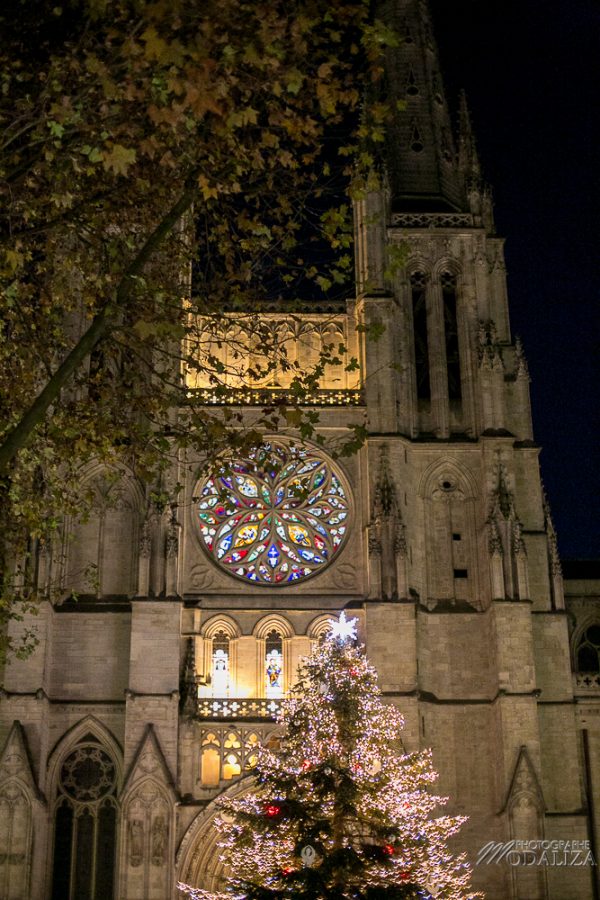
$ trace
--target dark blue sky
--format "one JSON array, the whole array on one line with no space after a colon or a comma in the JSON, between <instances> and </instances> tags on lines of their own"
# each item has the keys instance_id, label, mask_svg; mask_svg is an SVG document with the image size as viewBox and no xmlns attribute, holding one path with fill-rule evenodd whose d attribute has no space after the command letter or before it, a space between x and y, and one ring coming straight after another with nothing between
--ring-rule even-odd
<instances>
[{"instance_id":1,"label":"dark blue sky","mask_svg":"<svg viewBox=\"0 0 600 900\"><path fill-rule=\"evenodd\" d=\"M564 558L600 558L600 194L599 185L600 5L590 0L431 0L435 27L450 103L464 86L472 114L484 174L494 191L497 232L505 238L512 331L522 336L530 370L535 439L542 445L541 466Z\"/></svg>"}]
</instances>

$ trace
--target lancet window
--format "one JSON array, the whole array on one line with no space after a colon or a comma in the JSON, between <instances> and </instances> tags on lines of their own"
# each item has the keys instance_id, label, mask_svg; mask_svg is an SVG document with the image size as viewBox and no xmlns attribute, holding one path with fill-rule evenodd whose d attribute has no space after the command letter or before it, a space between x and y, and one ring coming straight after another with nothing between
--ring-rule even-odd
<instances>
[{"instance_id":1,"label":"lancet window","mask_svg":"<svg viewBox=\"0 0 600 900\"><path fill-rule=\"evenodd\" d=\"M283 643L281 635L276 630L272 630L266 637L265 646L265 680L266 686L265 695L269 698L277 698L283 696L283 682L284 676L283 653Z\"/></svg>"},{"instance_id":2,"label":"lancet window","mask_svg":"<svg viewBox=\"0 0 600 900\"><path fill-rule=\"evenodd\" d=\"M450 400L461 400L461 381L457 313L457 289L456 276L447 272L442 274L441 281L443 304L444 326L448 388L448 395Z\"/></svg>"},{"instance_id":3,"label":"lancet window","mask_svg":"<svg viewBox=\"0 0 600 900\"><path fill-rule=\"evenodd\" d=\"M59 774L55 813L52 900L102 900L113 895L115 841L117 810L115 797L116 791L116 767L110 756L91 735L88 740L82 740L63 762Z\"/></svg>"},{"instance_id":4,"label":"lancet window","mask_svg":"<svg viewBox=\"0 0 600 900\"><path fill-rule=\"evenodd\" d=\"M429 364L429 349L427 319L426 284L426 277L424 273L419 272L412 274L411 281L415 364L416 368L416 386L418 399L429 400L431 396Z\"/></svg>"},{"instance_id":5,"label":"lancet window","mask_svg":"<svg viewBox=\"0 0 600 900\"><path fill-rule=\"evenodd\" d=\"M228 635L223 630L219 630L213 638L212 647L212 669L211 673L212 691L214 697L224 698L229 696L230 690L230 640Z\"/></svg>"}]
</instances>

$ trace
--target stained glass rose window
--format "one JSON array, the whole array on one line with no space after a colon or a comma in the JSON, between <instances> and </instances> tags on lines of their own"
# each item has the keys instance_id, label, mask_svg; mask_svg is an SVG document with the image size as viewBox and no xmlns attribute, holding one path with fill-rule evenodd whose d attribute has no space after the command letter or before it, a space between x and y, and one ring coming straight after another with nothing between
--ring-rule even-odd
<instances>
[{"instance_id":1,"label":"stained glass rose window","mask_svg":"<svg viewBox=\"0 0 600 900\"><path fill-rule=\"evenodd\" d=\"M318 451L273 440L250 452L247 458L239 460L204 482L200 493L199 506L200 529L204 546L211 557L232 576L270 586L295 582L321 572L338 554L347 536L348 498L336 467Z\"/></svg>"}]
</instances>

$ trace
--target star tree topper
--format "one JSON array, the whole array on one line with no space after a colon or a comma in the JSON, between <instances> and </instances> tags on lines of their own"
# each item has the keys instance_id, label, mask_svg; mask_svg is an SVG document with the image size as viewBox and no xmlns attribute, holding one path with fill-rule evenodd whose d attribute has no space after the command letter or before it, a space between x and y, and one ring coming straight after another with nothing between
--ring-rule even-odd
<instances>
[{"instance_id":1,"label":"star tree topper","mask_svg":"<svg viewBox=\"0 0 600 900\"><path fill-rule=\"evenodd\" d=\"M349 640L357 640L356 628L357 618L346 619L345 612L342 611L338 620L331 620L331 638L339 640L342 644Z\"/></svg>"}]
</instances>

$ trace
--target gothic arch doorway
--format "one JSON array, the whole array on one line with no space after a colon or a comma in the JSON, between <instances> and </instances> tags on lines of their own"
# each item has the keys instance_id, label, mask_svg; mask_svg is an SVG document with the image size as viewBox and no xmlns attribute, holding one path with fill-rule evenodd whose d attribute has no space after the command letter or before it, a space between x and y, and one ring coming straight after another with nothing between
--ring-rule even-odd
<instances>
[{"instance_id":1,"label":"gothic arch doorway","mask_svg":"<svg viewBox=\"0 0 600 900\"><path fill-rule=\"evenodd\" d=\"M192 821L181 842L176 861L177 881L208 891L220 891L225 889L226 868L219 858L219 849L217 845L219 836L213 822L219 811L217 804L213 801ZM255 781L251 778L244 778L219 797L237 797L253 787Z\"/></svg>"}]
</instances>

